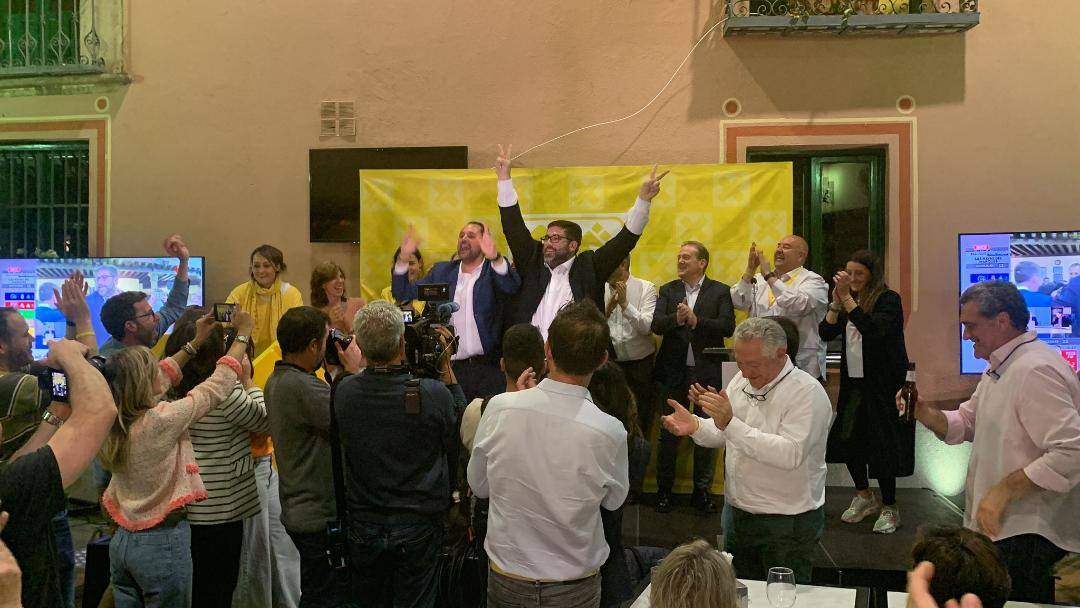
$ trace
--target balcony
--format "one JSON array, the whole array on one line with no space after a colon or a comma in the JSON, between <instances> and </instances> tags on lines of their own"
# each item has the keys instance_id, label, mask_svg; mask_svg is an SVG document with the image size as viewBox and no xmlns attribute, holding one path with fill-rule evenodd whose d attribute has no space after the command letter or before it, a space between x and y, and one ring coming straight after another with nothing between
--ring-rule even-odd
<instances>
[{"instance_id":1,"label":"balcony","mask_svg":"<svg viewBox=\"0 0 1080 608\"><path fill-rule=\"evenodd\" d=\"M0 0L0 96L47 94L82 93L128 83L129 79L123 71L123 20L121 3L108 0Z\"/></svg>"},{"instance_id":2,"label":"balcony","mask_svg":"<svg viewBox=\"0 0 1080 608\"><path fill-rule=\"evenodd\" d=\"M750 36L761 35L782 36L823 34L842 35L933 35L961 33L979 24L978 0L725 0L728 19L724 26L724 36Z\"/></svg>"}]
</instances>

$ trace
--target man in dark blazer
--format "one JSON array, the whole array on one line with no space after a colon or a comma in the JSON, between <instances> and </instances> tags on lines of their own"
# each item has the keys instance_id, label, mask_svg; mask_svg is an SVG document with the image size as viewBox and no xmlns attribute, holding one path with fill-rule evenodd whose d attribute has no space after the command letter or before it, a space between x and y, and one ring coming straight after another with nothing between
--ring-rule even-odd
<instances>
[{"instance_id":1,"label":"man in dark blazer","mask_svg":"<svg viewBox=\"0 0 1080 608\"><path fill-rule=\"evenodd\" d=\"M681 246L677 260L677 270L679 278L664 285L660 288L651 328L653 333L662 336L663 340L655 362L654 375L665 387L668 398L688 407L688 388L695 382L707 386L722 387L720 369L713 367L704 367L703 349L724 346L724 339L732 335L735 327L734 310L728 285L705 276L710 254L704 245L695 241L687 241ZM658 494L656 510L661 513L671 512L671 494L674 483L679 438L661 427L657 471ZM716 450L695 445L692 505L704 513L716 512L716 507L709 493L715 465ZM674 409L665 404L664 413L669 415Z\"/></svg>"},{"instance_id":2,"label":"man in dark blazer","mask_svg":"<svg viewBox=\"0 0 1080 608\"><path fill-rule=\"evenodd\" d=\"M668 172L657 175L655 166L651 176L644 181L637 199L628 214L623 228L611 239L595 250L578 253L583 235L580 225L566 220L557 220L548 224L546 235L539 241L534 239L524 221L511 178L509 150L503 151L502 146L495 167L498 178L498 196L502 225L517 270L521 277L522 285L516 301L513 323L530 323L538 327L546 341L548 327L559 309L568 302L592 299L599 310L605 310L604 282L634 248L647 223L652 199L658 194L660 181Z\"/></svg>"},{"instance_id":3,"label":"man in dark blazer","mask_svg":"<svg viewBox=\"0 0 1080 608\"><path fill-rule=\"evenodd\" d=\"M411 284L408 279L408 259L419 248L419 239L411 226L402 243L399 256L392 271L392 289L395 300L402 301L416 299L418 284L445 283L449 285L449 297L460 306L450 319L460 342L453 357L453 369L467 400L503 393L504 381L499 365L504 301L517 292L521 284L519 275L497 251L491 233L483 223L471 220L463 226L459 233L456 259L449 262L439 262L433 265L428 275Z\"/></svg>"}]
</instances>

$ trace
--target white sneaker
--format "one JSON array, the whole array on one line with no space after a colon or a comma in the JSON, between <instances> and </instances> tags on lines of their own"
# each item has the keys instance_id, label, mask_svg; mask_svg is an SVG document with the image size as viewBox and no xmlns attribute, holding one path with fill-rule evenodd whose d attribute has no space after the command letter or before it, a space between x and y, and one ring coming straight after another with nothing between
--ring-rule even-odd
<instances>
[{"instance_id":1,"label":"white sneaker","mask_svg":"<svg viewBox=\"0 0 1080 608\"><path fill-rule=\"evenodd\" d=\"M874 525L873 531L876 533L889 534L894 533L900 525L900 518L898 508L894 505L889 506L884 506Z\"/></svg>"},{"instance_id":2,"label":"white sneaker","mask_svg":"<svg viewBox=\"0 0 1080 608\"><path fill-rule=\"evenodd\" d=\"M876 497L872 495L870 498L864 498L860 495L856 494L849 507L841 516L841 520L846 523L856 523L861 521L868 516L878 512L880 505Z\"/></svg>"}]
</instances>

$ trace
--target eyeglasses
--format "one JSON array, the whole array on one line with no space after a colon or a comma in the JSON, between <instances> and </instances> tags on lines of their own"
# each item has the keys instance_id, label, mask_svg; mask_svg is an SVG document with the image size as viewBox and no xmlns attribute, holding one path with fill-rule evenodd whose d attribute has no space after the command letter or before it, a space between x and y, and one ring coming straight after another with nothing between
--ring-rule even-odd
<instances>
[{"instance_id":1,"label":"eyeglasses","mask_svg":"<svg viewBox=\"0 0 1080 608\"><path fill-rule=\"evenodd\" d=\"M157 312L152 310L146 313L140 314L134 316L133 319L138 319L144 317L157 317Z\"/></svg>"},{"instance_id":2,"label":"eyeglasses","mask_svg":"<svg viewBox=\"0 0 1080 608\"><path fill-rule=\"evenodd\" d=\"M750 399L759 403L767 400L767 396L795 369L793 368L777 381L767 390L763 393L760 394L752 393L746 390L745 386L741 389L743 394Z\"/></svg>"},{"instance_id":3,"label":"eyeglasses","mask_svg":"<svg viewBox=\"0 0 1080 608\"><path fill-rule=\"evenodd\" d=\"M556 245L564 241L569 241L568 237L556 234L552 234L543 236L541 239L542 242L547 243L549 242Z\"/></svg>"}]
</instances>

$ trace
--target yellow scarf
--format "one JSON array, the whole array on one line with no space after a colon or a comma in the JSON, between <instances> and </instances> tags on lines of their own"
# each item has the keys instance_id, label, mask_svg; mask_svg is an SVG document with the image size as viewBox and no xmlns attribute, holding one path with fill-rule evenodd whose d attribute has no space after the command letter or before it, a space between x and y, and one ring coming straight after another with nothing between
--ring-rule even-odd
<instances>
[{"instance_id":1,"label":"yellow scarf","mask_svg":"<svg viewBox=\"0 0 1080 608\"><path fill-rule=\"evenodd\" d=\"M284 312L282 297L283 292L287 287L287 283L284 287L279 278L267 289L260 286L253 280L246 283L243 290L238 296L237 301L243 309L253 315L255 323L252 337L256 356L260 354L276 340L276 329L279 321Z\"/></svg>"}]
</instances>

